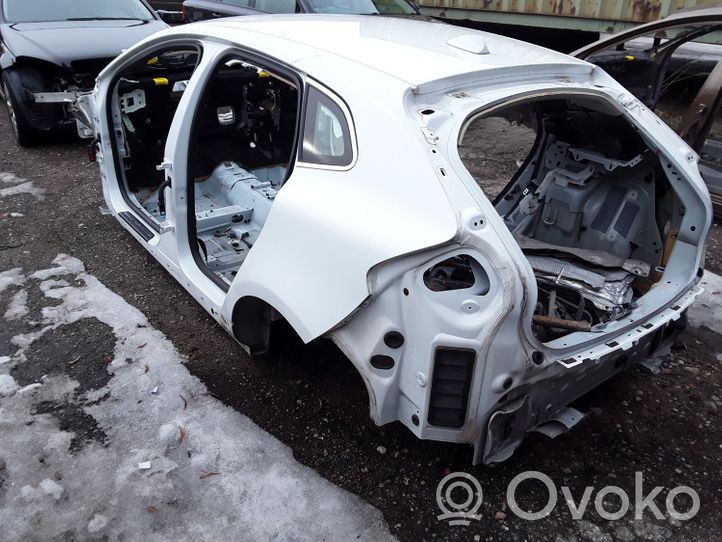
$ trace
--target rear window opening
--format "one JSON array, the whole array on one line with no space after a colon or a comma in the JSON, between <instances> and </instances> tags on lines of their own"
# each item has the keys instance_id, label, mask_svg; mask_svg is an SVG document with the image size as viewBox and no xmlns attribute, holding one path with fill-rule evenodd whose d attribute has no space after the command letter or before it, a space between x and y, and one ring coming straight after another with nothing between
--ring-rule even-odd
<instances>
[{"instance_id":1,"label":"rear window opening","mask_svg":"<svg viewBox=\"0 0 722 542\"><path fill-rule=\"evenodd\" d=\"M536 277L537 299L532 325L533 332L541 342L548 343L576 332L602 329L605 324L622 319L636 308L639 300L659 281L670 260L685 212L668 179L679 177L617 109L598 98L581 97L543 97L507 106L471 118L460 136L459 151L464 164L494 205L528 260ZM694 262L677 262L693 266Z\"/></svg>"}]
</instances>

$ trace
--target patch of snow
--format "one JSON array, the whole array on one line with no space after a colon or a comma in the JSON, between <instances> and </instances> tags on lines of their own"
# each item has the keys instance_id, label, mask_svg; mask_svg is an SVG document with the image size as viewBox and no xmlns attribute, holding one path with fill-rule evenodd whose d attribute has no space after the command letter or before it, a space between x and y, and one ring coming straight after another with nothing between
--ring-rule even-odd
<instances>
[{"instance_id":1,"label":"patch of snow","mask_svg":"<svg viewBox=\"0 0 722 542\"><path fill-rule=\"evenodd\" d=\"M21 268L16 268L0 272L0 294L6 289L11 286L19 286L23 285L26 279L23 273Z\"/></svg>"},{"instance_id":2,"label":"patch of snow","mask_svg":"<svg viewBox=\"0 0 722 542\"><path fill-rule=\"evenodd\" d=\"M20 290L14 294L5 312L4 317L7 320L17 320L28 314L27 299L28 301L28 292L25 290Z\"/></svg>"},{"instance_id":3,"label":"patch of snow","mask_svg":"<svg viewBox=\"0 0 722 542\"><path fill-rule=\"evenodd\" d=\"M705 289L688 311L689 323L696 327L700 327L705 326L722 335L722 277L706 270L699 284Z\"/></svg>"},{"instance_id":4,"label":"patch of snow","mask_svg":"<svg viewBox=\"0 0 722 542\"><path fill-rule=\"evenodd\" d=\"M26 179L20 178L15 175L11 173L5 172L0 172L0 182L7 183L21 183L26 181Z\"/></svg>"},{"instance_id":5,"label":"patch of snow","mask_svg":"<svg viewBox=\"0 0 722 542\"><path fill-rule=\"evenodd\" d=\"M87 529L89 533L95 533L103 529L108 523L108 518L100 514L96 514L88 524Z\"/></svg>"},{"instance_id":6,"label":"patch of snow","mask_svg":"<svg viewBox=\"0 0 722 542\"><path fill-rule=\"evenodd\" d=\"M70 283L62 279L56 280L44 280L40 285L42 291L45 292L58 287L65 287L70 286Z\"/></svg>"},{"instance_id":7,"label":"patch of snow","mask_svg":"<svg viewBox=\"0 0 722 542\"><path fill-rule=\"evenodd\" d=\"M30 275L30 278L42 280L45 280L51 277L73 274L83 273L85 270L83 263L78 259L68 255L60 254L53 261L53 267L44 270L38 271ZM57 280L49 284L55 285L58 284ZM67 285L69 283L62 281Z\"/></svg>"},{"instance_id":8,"label":"patch of snow","mask_svg":"<svg viewBox=\"0 0 722 542\"><path fill-rule=\"evenodd\" d=\"M24 361L25 357L25 350L34 342L47 332L57 326L44 326L41 330L18 335L9 340L11 344L19 348L14 357L16 357L18 361Z\"/></svg>"},{"instance_id":9,"label":"patch of snow","mask_svg":"<svg viewBox=\"0 0 722 542\"><path fill-rule=\"evenodd\" d=\"M0 397L7 397L13 395L17 391L18 387L13 377L9 375L3 374L0 377Z\"/></svg>"},{"instance_id":10,"label":"patch of snow","mask_svg":"<svg viewBox=\"0 0 722 542\"><path fill-rule=\"evenodd\" d=\"M0 356L0 365L2 365L10 362L13 359L9 356Z\"/></svg>"},{"instance_id":11,"label":"patch of snow","mask_svg":"<svg viewBox=\"0 0 722 542\"><path fill-rule=\"evenodd\" d=\"M91 442L71 455L69 450L72 434L59 429L57 420L52 415L31 415L39 401L65 402L76 382L63 375L46 378L36 391L0 400L3 416L0 455L7 460L11 477L0 496L0 520L4 540L49 539L63 535L81 539L100 530L108 539L281 540L392 540L380 511L294 461L291 450L243 416L210 396L206 387L186 369L183 358L168 339L150 324L145 315L84 270L83 263L63 254L54 260L54 267L31 274L46 296L61 303L42 307L42 329L13 338L12 343L20 348L13 358L21 363L27 349L48 331L92 317L109 326L116 338L112 362L107 367L113 376L103 390L109 398L83 408L108 435L105 444ZM63 495L51 508L32 489L55 471L62 477ZM73 274L65 284L48 278ZM140 463L151 463L151 469L139 471ZM30 458L44 456L42 465ZM28 497L28 503L21 503L17 497ZM159 386L158 395L148 393Z\"/></svg>"},{"instance_id":12,"label":"patch of snow","mask_svg":"<svg viewBox=\"0 0 722 542\"><path fill-rule=\"evenodd\" d=\"M52 480L48 479L44 479L40 484L40 488L47 494L52 496L56 500L60 499L64 491L63 487L58 484Z\"/></svg>"},{"instance_id":13,"label":"patch of snow","mask_svg":"<svg viewBox=\"0 0 722 542\"><path fill-rule=\"evenodd\" d=\"M581 520L576 523L581 535L582 540L593 542L613 542L612 536L602 530L602 528L587 520Z\"/></svg>"},{"instance_id":14,"label":"patch of snow","mask_svg":"<svg viewBox=\"0 0 722 542\"><path fill-rule=\"evenodd\" d=\"M20 497L27 501L33 499L36 492L35 488L29 485L26 485L21 488L19 493Z\"/></svg>"},{"instance_id":15,"label":"patch of snow","mask_svg":"<svg viewBox=\"0 0 722 542\"><path fill-rule=\"evenodd\" d=\"M30 194L40 200L44 199L45 190L35 186L33 182L17 176L11 173L5 172L0 172L0 182L13 185L6 188L0 188L0 197L3 197L26 193ZM20 213L11 213L10 216L14 218L25 216Z\"/></svg>"},{"instance_id":16,"label":"patch of snow","mask_svg":"<svg viewBox=\"0 0 722 542\"><path fill-rule=\"evenodd\" d=\"M45 190L35 186L31 180L23 183L5 188L0 188L0 197L4 197L16 195L24 193L30 194L40 200L44 199Z\"/></svg>"},{"instance_id":17,"label":"patch of snow","mask_svg":"<svg viewBox=\"0 0 722 542\"><path fill-rule=\"evenodd\" d=\"M26 386L17 390L17 393L20 394L29 392L41 387L42 387L42 383L34 383Z\"/></svg>"}]
</instances>

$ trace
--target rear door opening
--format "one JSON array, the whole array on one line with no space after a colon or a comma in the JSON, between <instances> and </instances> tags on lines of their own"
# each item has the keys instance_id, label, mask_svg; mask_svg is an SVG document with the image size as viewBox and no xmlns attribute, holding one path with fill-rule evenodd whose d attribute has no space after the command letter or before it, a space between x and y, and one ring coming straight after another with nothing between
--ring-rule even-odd
<instances>
[{"instance_id":1,"label":"rear door opening","mask_svg":"<svg viewBox=\"0 0 722 542\"><path fill-rule=\"evenodd\" d=\"M688 226L684 216L691 210L684 206L678 192L684 179L618 108L596 96L544 96L499 107L470 118L458 139L460 156L514 236L535 274L537 295L531 331L540 342L561 347L574 342L565 340L571 333L601 331L611 323L628 318L647 294L666 278L665 271L671 266L675 277L695 275L695 261L672 251L683 226L703 230L704 209L691 209L701 223Z\"/></svg>"},{"instance_id":2,"label":"rear door opening","mask_svg":"<svg viewBox=\"0 0 722 542\"><path fill-rule=\"evenodd\" d=\"M191 248L200 267L222 290L227 290L249 252L256 242L270 212L274 199L290 174L294 161L300 113L300 82L295 74L234 54L223 57L207 81L196 110L190 136L188 163L187 199L193 212L188 215Z\"/></svg>"},{"instance_id":3,"label":"rear door opening","mask_svg":"<svg viewBox=\"0 0 722 542\"><path fill-rule=\"evenodd\" d=\"M181 112L179 104L200 61L201 47L180 45L150 53L121 72L112 84L108 112L114 131L120 189L126 201L147 224L156 230L178 235L173 227L164 228L164 224L188 223L188 238L183 234L177 239L183 253L189 249L198 267L222 292L226 292L261 234L276 196L290 176L297 160L308 167L345 168L354 160L355 155L346 115L331 94L310 81L306 88L306 105L302 108L304 82L300 75L268 59L230 49L201 76L199 97ZM177 156L165 145L171 124L180 117L190 120L187 136L187 152ZM188 162L182 179L167 175L166 166L172 167L174 160ZM132 216L134 230L146 233L146 242L154 236L146 228L136 228L138 219ZM181 203L174 207L165 201L176 191ZM302 146L298 143L301 133L306 135Z\"/></svg>"}]
</instances>

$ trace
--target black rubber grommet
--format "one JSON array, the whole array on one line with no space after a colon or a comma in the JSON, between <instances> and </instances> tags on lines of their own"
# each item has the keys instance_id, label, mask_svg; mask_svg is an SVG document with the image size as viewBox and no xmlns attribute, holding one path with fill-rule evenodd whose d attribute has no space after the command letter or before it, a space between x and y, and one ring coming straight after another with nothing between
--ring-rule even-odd
<instances>
[{"instance_id":1,"label":"black rubber grommet","mask_svg":"<svg viewBox=\"0 0 722 542\"><path fill-rule=\"evenodd\" d=\"M532 355L532 360L536 365L540 365L544 363L544 355L543 353L538 351L534 351Z\"/></svg>"},{"instance_id":2,"label":"black rubber grommet","mask_svg":"<svg viewBox=\"0 0 722 542\"><path fill-rule=\"evenodd\" d=\"M370 362L373 367L377 369L387 370L393 368L395 364L394 358L384 355L375 355L371 358Z\"/></svg>"},{"instance_id":3,"label":"black rubber grommet","mask_svg":"<svg viewBox=\"0 0 722 542\"><path fill-rule=\"evenodd\" d=\"M401 347L404 343L404 336L400 332L396 331L391 331L386 333L384 337L384 342L389 348L396 349Z\"/></svg>"}]
</instances>

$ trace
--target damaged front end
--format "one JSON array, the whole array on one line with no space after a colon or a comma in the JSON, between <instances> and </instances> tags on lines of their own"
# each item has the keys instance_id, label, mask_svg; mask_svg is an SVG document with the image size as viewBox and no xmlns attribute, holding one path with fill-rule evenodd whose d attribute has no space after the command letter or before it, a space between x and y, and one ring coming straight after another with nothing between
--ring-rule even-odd
<instances>
[{"instance_id":1,"label":"damaged front end","mask_svg":"<svg viewBox=\"0 0 722 542\"><path fill-rule=\"evenodd\" d=\"M369 274L371 301L331 335L366 376L373 418L380 424L399 419L420 438L473 443L476 462L493 463L508 459L531 429L553 437L579 422L581 415L567 405L622 370L651 355L685 326L686 310L699 293L704 241L711 219L711 205L696 167L696 155L648 110L614 86L603 91L601 84L571 91L566 82L555 88L527 91L495 100L474 91L449 93L433 102L431 97L419 98L424 135L434 164L460 216L459 233L452 244L382 264ZM459 112L462 99L469 108L464 123L454 124L450 111ZM458 173L465 191L448 179L451 168ZM490 103L479 111L478 102ZM449 141L448 152L440 142Z\"/></svg>"},{"instance_id":2,"label":"damaged front end","mask_svg":"<svg viewBox=\"0 0 722 542\"><path fill-rule=\"evenodd\" d=\"M21 114L31 129L41 133L57 130L77 131L82 138L93 138L92 122L87 118L78 104L79 99L90 94L93 90L96 77L112 59L108 58L72 61L65 67L35 60L26 62L21 59L10 69L6 71L9 82L9 91L13 92Z\"/></svg>"}]
</instances>

